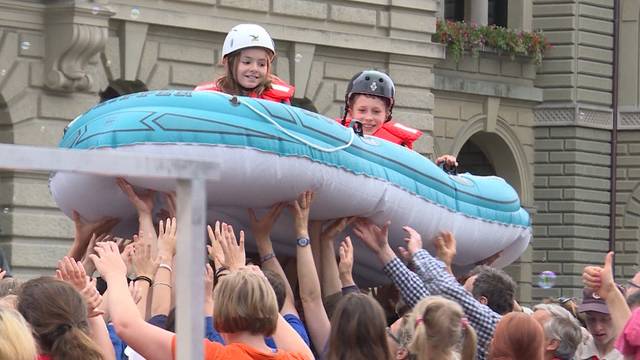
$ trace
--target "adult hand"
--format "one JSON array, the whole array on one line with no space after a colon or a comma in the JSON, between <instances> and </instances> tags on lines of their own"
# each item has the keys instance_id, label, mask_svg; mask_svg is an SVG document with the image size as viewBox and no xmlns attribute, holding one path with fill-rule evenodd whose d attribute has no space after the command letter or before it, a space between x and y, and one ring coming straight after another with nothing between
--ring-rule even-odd
<instances>
[{"instance_id":1,"label":"adult hand","mask_svg":"<svg viewBox=\"0 0 640 360\"><path fill-rule=\"evenodd\" d=\"M231 271L235 271L246 265L246 259L244 243L245 240L244 231L240 231L239 241L236 240L236 237L232 226L225 223L220 224L218 220L215 225L214 233L216 241L220 243L224 256L224 263L221 264Z\"/></svg>"},{"instance_id":2,"label":"adult hand","mask_svg":"<svg viewBox=\"0 0 640 360\"><path fill-rule=\"evenodd\" d=\"M176 250L177 228L177 222L175 217L173 218L167 218L165 223L161 220L159 224L158 245L158 254L163 257L168 259L172 259L175 254Z\"/></svg>"},{"instance_id":3,"label":"adult hand","mask_svg":"<svg viewBox=\"0 0 640 360\"><path fill-rule=\"evenodd\" d=\"M90 277L95 272L95 268L93 262L89 259L89 255L95 253L94 248L96 243L104 241L108 241L111 239L111 235L107 234L103 234L97 237L96 234L92 234L91 238L84 254L81 261L83 266L86 272Z\"/></svg>"},{"instance_id":4,"label":"adult hand","mask_svg":"<svg viewBox=\"0 0 640 360\"><path fill-rule=\"evenodd\" d=\"M404 240L406 244L406 248L400 248L400 252L405 256L408 255L412 257L418 250L422 249L423 244L421 236L417 231L409 226L403 226L403 230L406 232L406 236Z\"/></svg>"},{"instance_id":5,"label":"adult hand","mask_svg":"<svg viewBox=\"0 0 640 360\"><path fill-rule=\"evenodd\" d=\"M220 266L225 263L224 253L222 249L220 241L218 241L215 233L213 229L210 225L207 225L207 229L209 238L212 245L207 245L207 249L210 260L214 261L214 265L216 265L216 268ZM221 238L222 234L221 236L219 221L215 224L218 234L218 238L222 239Z\"/></svg>"},{"instance_id":6,"label":"adult hand","mask_svg":"<svg viewBox=\"0 0 640 360\"><path fill-rule=\"evenodd\" d=\"M348 235L340 245L339 250L339 255L340 261L338 266L339 270L339 274L340 278L343 283L346 282L343 280L352 280L352 273L354 261L354 251L351 239Z\"/></svg>"},{"instance_id":7,"label":"adult hand","mask_svg":"<svg viewBox=\"0 0 640 360\"><path fill-rule=\"evenodd\" d=\"M455 157L451 155L443 155L439 157L438 157L435 162L437 166L443 163L448 167L457 167L458 163L456 157Z\"/></svg>"},{"instance_id":8,"label":"adult hand","mask_svg":"<svg viewBox=\"0 0 640 360\"><path fill-rule=\"evenodd\" d=\"M606 300L611 293L618 290L613 277L613 271L612 269L614 252L610 252L605 256L604 267L592 266L586 266L583 272L583 281L585 285L594 289L600 297Z\"/></svg>"},{"instance_id":9,"label":"adult hand","mask_svg":"<svg viewBox=\"0 0 640 360\"><path fill-rule=\"evenodd\" d=\"M118 250L117 245L113 242L104 242L96 244L95 252L97 253L89 256L102 276L107 282L125 278L127 273L127 268Z\"/></svg>"},{"instance_id":10,"label":"adult hand","mask_svg":"<svg viewBox=\"0 0 640 360\"><path fill-rule=\"evenodd\" d=\"M127 196L129 200L136 209L140 217L141 216L151 216L154 206L154 201L155 191L148 189L141 193L136 193L131 184L127 182L124 178L117 178L116 181L117 184L120 188Z\"/></svg>"},{"instance_id":11,"label":"adult hand","mask_svg":"<svg viewBox=\"0 0 640 360\"><path fill-rule=\"evenodd\" d=\"M388 237L388 228L391 221L387 221L381 228L367 219L360 218L355 221L353 230L356 235L361 238L365 245L375 253L380 254L389 248Z\"/></svg>"},{"instance_id":12,"label":"adult hand","mask_svg":"<svg viewBox=\"0 0 640 360\"><path fill-rule=\"evenodd\" d=\"M286 203L277 203L272 205L267 214L260 219L257 218L254 209L248 209L251 230L257 242L262 242L269 239L270 233L273 226L279 217L282 211L286 207Z\"/></svg>"},{"instance_id":13,"label":"adult hand","mask_svg":"<svg viewBox=\"0 0 640 360\"><path fill-rule=\"evenodd\" d=\"M340 218L333 221L322 231L321 236L322 241L332 241L350 225L356 221L357 217L343 217L345 218Z\"/></svg>"},{"instance_id":14,"label":"adult hand","mask_svg":"<svg viewBox=\"0 0 640 360\"><path fill-rule=\"evenodd\" d=\"M444 231L438 234L434 240L434 244L436 248L436 256L448 266L452 266L451 265L457 253L456 239L452 233L448 231Z\"/></svg>"},{"instance_id":15,"label":"adult hand","mask_svg":"<svg viewBox=\"0 0 640 360\"><path fill-rule=\"evenodd\" d=\"M66 255L64 258L58 261L58 267L56 271L56 277L59 279L69 283L78 291L80 292L87 286L88 280L85 270L81 262L74 260Z\"/></svg>"},{"instance_id":16,"label":"adult hand","mask_svg":"<svg viewBox=\"0 0 640 360\"><path fill-rule=\"evenodd\" d=\"M119 221L119 219L111 217L106 217L94 222L87 222L83 221L80 215L77 211L73 210L72 215L72 219L74 223L75 230L74 241L74 247L77 254L71 254L73 258L81 259L82 253L86 252L87 246L90 241L92 234L102 234L109 233Z\"/></svg>"},{"instance_id":17,"label":"adult hand","mask_svg":"<svg viewBox=\"0 0 640 360\"><path fill-rule=\"evenodd\" d=\"M145 276L151 278L153 278L159 265L159 261L153 258L152 253L151 245L143 242L141 243L135 243L133 247L133 255L132 260L137 276Z\"/></svg>"},{"instance_id":18,"label":"adult hand","mask_svg":"<svg viewBox=\"0 0 640 360\"><path fill-rule=\"evenodd\" d=\"M313 202L314 194L312 191L305 191L298 196L297 200L293 201L288 207L293 217L294 223L294 228L296 237L300 238L309 236L308 230L309 216L311 203Z\"/></svg>"},{"instance_id":19,"label":"adult hand","mask_svg":"<svg viewBox=\"0 0 640 360\"><path fill-rule=\"evenodd\" d=\"M87 306L88 316L89 318L102 315L105 313L101 309L103 299L96 287L96 280L91 278L91 281L87 281L87 283L85 287L79 291L85 300Z\"/></svg>"}]
</instances>

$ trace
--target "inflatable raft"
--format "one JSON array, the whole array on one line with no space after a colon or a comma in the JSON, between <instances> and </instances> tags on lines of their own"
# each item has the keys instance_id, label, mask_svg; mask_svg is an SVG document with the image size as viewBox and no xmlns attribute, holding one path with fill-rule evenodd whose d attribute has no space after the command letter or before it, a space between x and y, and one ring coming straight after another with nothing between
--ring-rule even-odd
<instances>
[{"instance_id":1,"label":"inflatable raft","mask_svg":"<svg viewBox=\"0 0 640 360\"><path fill-rule=\"evenodd\" d=\"M331 119L301 109L278 103L211 92L172 91L168 90L142 93L125 96L97 105L70 123L59 146L63 148L161 154L187 159L214 159L221 164L221 180L207 183L210 224L218 218L248 231L247 208L265 209L276 202L292 200L302 191L312 189L316 194L310 218L320 220L351 216L369 217L380 224L391 219L390 240L394 249L403 243L402 225L410 225L423 235L426 249L433 250L430 239L440 231L449 230L455 234L457 241L456 267L468 267L500 251L496 266L505 266L516 260L526 248L531 238L529 215L521 206L516 191L501 178L475 176L470 174L450 175L416 152L377 138L360 136ZM65 173L56 173L51 175L50 190L61 210L70 217L73 208L88 220L113 215L124 220L116 231L128 236L136 231L136 213L112 178ZM378 284L387 281L375 256L356 241L355 275L362 285ZM296 255L290 217L284 212L271 235L278 255ZM173 190L176 182L149 178L127 178L133 185L163 191ZM250 238L247 245L250 251L253 246Z\"/></svg>"}]
</instances>

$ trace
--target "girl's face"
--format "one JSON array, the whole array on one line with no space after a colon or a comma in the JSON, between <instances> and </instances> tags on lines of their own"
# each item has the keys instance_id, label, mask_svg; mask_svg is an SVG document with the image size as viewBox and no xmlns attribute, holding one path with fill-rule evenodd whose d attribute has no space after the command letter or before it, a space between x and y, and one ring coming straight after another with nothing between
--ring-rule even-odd
<instances>
[{"instance_id":1,"label":"girl's face","mask_svg":"<svg viewBox=\"0 0 640 360\"><path fill-rule=\"evenodd\" d=\"M382 98L374 96L359 95L355 95L352 101L349 112L351 118L362 122L364 135L373 135L376 131L382 127L387 118L387 108L386 103Z\"/></svg>"},{"instance_id":2,"label":"girl's face","mask_svg":"<svg viewBox=\"0 0 640 360\"><path fill-rule=\"evenodd\" d=\"M235 74L235 80L243 87L247 89L253 89L260 85L265 79L268 73L270 58L268 53L265 49L259 48L248 48L241 51L238 61L237 68Z\"/></svg>"}]
</instances>

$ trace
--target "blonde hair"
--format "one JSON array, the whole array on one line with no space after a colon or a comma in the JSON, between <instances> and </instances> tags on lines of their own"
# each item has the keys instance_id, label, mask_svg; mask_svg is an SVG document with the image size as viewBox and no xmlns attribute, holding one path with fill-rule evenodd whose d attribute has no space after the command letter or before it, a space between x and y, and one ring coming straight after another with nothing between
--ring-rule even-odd
<instances>
[{"instance_id":1,"label":"blonde hair","mask_svg":"<svg viewBox=\"0 0 640 360\"><path fill-rule=\"evenodd\" d=\"M454 359L471 360L475 359L477 338L474 329L469 325L459 304L440 296L432 296L424 299L416 305L407 320L403 328L403 336L405 340L412 328L413 335L407 349L420 360L435 359Z\"/></svg>"},{"instance_id":2,"label":"blonde hair","mask_svg":"<svg viewBox=\"0 0 640 360\"><path fill-rule=\"evenodd\" d=\"M0 335L0 359L29 360L34 360L37 355L36 345L30 329L27 323L21 315L16 311L12 309L0 307Z\"/></svg>"},{"instance_id":3,"label":"blonde hair","mask_svg":"<svg viewBox=\"0 0 640 360\"><path fill-rule=\"evenodd\" d=\"M264 275L248 270L241 270L221 278L214 291L214 301L215 305L214 312L215 326L218 331L228 333L247 331L253 334L258 334L269 336L275 332L278 319L278 307L275 293Z\"/></svg>"}]
</instances>

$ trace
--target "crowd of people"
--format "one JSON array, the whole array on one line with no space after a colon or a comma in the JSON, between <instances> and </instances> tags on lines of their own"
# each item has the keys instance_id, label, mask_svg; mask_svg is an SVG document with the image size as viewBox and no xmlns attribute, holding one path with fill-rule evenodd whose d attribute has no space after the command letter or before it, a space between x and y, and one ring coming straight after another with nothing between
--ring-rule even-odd
<instances>
[{"instance_id":1,"label":"crowd of people","mask_svg":"<svg viewBox=\"0 0 640 360\"><path fill-rule=\"evenodd\" d=\"M491 267L492 256L467 274L454 274L451 269L456 255L455 236L445 230L433 240L435 255L425 251L420 233L405 225L405 246L392 250L388 237L389 223L376 224L365 218L343 218L327 222L311 221L308 216L315 200L313 191L305 191L292 201L275 204L261 217L249 208L250 229L235 229L229 224L216 222L207 228L208 240L202 251L207 263L204 276L203 341L206 359L301 359L360 360L405 359L462 360L640 359L640 272L624 289L615 284L612 271L613 253L606 254L602 265L584 267L583 278L585 286L582 299L549 299L528 309L515 300L517 285L504 271ZM20 282L0 269L0 359L30 360L95 359L172 359L180 349L176 349L174 295L176 242L200 239L178 239L175 195L135 188L123 178L116 180L138 214L139 230L130 240L110 235L119 219L107 218L91 223L74 211L75 237L67 255L58 262L55 274ZM222 62L227 73L216 81L197 87L196 91L218 91L288 103L295 89L270 73L275 51L270 35L258 25L245 24L234 27L225 39ZM410 148L422 133L391 120L396 91L389 75L369 69L354 76L347 90L342 124ZM390 284L371 289L360 289L353 279L354 241L358 241L375 254ZM280 217L291 216L296 250L294 258L275 253L270 237L272 227ZM111 88L101 94L104 101L132 90ZM455 157L445 155L436 162L455 167ZM255 242L257 253L245 252L245 238ZM339 238L348 227L356 237ZM163 208L154 214L160 199Z\"/></svg>"}]
</instances>

